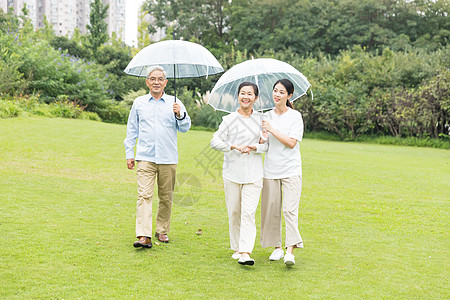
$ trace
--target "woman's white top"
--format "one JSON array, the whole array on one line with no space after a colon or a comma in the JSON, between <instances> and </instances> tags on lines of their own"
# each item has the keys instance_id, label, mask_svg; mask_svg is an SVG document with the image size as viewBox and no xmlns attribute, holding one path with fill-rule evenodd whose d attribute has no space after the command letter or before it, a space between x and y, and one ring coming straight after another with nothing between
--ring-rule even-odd
<instances>
[{"instance_id":1,"label":"woman's white top","mask_svg":"<svg viewBox=\"0 0 450 300\"><path fill-rule=\"evenodd\" d=\"M271 179L280 179L298 175L302 176L301 157L299 144L298 141L292 149L282 144L276 137L269 133L269 137L268 141L269 145L267 153L265 157L264 166L264 178ZM277 114L272 110L266 113L266 117L273 128L282 134L300 141L302 140L304 127L301 113L290 108L286 112L280 115Z\"/></svg>"},{"instance_id":2,"label":"woman's white top","mask_svg":"<svg viewBox=\"0 0 450 300\"><path fill-rule=\"evenodd\" d=\"M223 173L223 178L239 184L253 183L263 178L263 165L261 152L268 146L259 143L263 113L253 112L249 118L246 118L237 112L234 112L226 116L224 116L219 128L214 134L210 144L213 149L224 152ZM239 145L253 145L257 147L256 154L253 150L248 154L242 154L237 150L230 150L232 144Z\"/></svg>"}]
</instances>

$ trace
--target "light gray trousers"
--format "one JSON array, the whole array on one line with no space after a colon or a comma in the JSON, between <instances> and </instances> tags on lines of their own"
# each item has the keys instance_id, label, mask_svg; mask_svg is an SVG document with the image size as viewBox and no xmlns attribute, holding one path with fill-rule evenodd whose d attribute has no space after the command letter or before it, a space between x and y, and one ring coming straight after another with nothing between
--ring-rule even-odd
<instances>
[{"instance_id":1,"label":"light gray trousers","mask_svg":"<svg viewBox=\"0 0 450 300\"><path fill-rule=\"evenodd\" d=\"M301 176L293 176L288 178L278 179L268 179L264 178L263 183L261 206L261 237L260 239L262 247L282 247L282 229L281 210L285 219L286 235L285 242L285 247L293 246L297 248L303 248L303 241L298 228L298 213L302 187L302 180Z\"/></svg>"}]
</instances>

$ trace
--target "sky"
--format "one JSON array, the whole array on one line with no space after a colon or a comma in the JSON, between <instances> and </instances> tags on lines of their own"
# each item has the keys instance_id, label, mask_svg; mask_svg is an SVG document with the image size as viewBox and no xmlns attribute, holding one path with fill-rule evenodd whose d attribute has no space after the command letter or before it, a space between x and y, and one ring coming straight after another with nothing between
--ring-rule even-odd
<instances>
[{"instance_id":1,"label":"sky","mask_svg":"<svg viewBox=\"0 0 450 300\"><path fill-rule=\"evenodd\" d=\"M125 43L129 45L133 45L136 46L137 44L137 27L138 13L138 9L140 6L145 0L126 0L125 21Z\"/></svg>"}]
</instances>

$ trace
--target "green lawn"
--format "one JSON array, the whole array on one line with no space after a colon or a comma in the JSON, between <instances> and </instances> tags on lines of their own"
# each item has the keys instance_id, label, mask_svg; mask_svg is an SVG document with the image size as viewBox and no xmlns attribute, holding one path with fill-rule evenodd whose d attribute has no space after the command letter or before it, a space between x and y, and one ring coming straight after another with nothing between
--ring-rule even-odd
<instances>
[{"instance_id":1,"label":"green lawn","mask_svg":"<svg viewBox=\"0 0 450 300\"><path fill-rule=\"evenodd\" d=\"M226 209L220 173L221 157L208 149L212 132L193 131L179 135L180 162L177 174L184 174L177 190L172 220L171 243L156 245L151 249L134 249L134 235L136 192L135 172L126 168L123 145L126 126L70 119L17 118L0 121L0 299L42 298L63 299L86 298L108 299L115 298L262 298L281 299L285 298L392 299L449 299L449 245L450 151L439 149L333 142L305 139L301 146L304 178L299 225L306 248L296 252L296 265L289 269L281 262L268 262L271 249L260 248L258 237L252 257L257 261L254 267L242 266L230 258ZM201 227L203 235L195 234ZM259 210L257 215L259 235Z\"/></svg>"}]
</instances>

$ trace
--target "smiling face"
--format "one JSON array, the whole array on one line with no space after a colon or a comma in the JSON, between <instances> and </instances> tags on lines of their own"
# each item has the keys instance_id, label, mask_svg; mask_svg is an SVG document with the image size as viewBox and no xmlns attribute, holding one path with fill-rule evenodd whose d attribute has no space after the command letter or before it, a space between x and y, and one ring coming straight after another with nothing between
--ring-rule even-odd
<instances>
[{"instance_id":1,"label":"smiling face","mask_svg":"<svg viewBox=\"0 0 450 300\"><path fill-rule=\"evenodd\" d=\"M287 100L291 98L292 94L288 94L288 93L284 85L280 83L276 84L273 90L273 100L276 106L286 106L286 104Z\"/></svg>"},{"instance_id":2,"label":"smiling face","mask_svg":"<svg viewBox=\"0 0 450 300\"><path fill-rule=\"evenodd\" d=\"M252 109L253 105L255 102L257 98L253 86L244 86L239 90L238 97L239 103L242 109Z\"/></svg>"},{"instance_id":3,"label":"smiling face","mask_svg":"<svg viewBox=\"0 0 450 300\"><path fill-rule=\"evenodd\" d=\"M162 71L158 70L154 70L154 71L150 73L146 80L146 83L150 91L153 96L161 96L168 81L165 79L164 74Z\"/></svg>"}]
</instances>

